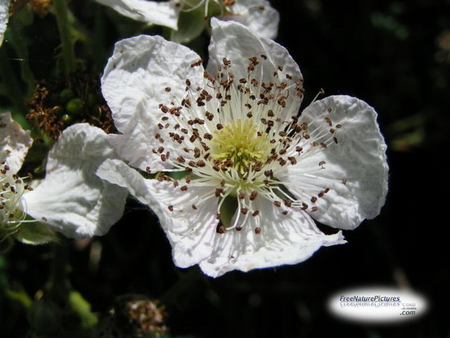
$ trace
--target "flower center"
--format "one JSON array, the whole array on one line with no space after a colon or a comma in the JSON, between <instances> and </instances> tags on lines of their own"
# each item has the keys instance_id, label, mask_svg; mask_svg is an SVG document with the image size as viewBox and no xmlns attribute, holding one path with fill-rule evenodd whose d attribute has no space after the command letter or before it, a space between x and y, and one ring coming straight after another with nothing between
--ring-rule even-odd
<instances>
[{"instance_id":1,"label":"flower center","mask_svg":"<svg viewBox=\"0 0 450 338\"><path fill-rule=\"evenodd\" d=\"M26 212L24 212L24 206L22 198L23 193L27 190L33 190L28 185L24 184L23 179L18 176L19 175L9 173L10 169L5 162L0 164L0 241L12 234L18 231L19 226L26 217Z\"/></svg>"},{"instance_id":2,"label":"flower center","mask_svg":"<svg viewBox=\"0 0 450 338\"><path fill-rule=\"evenodd\" d=\"M223 166L228 167L227 163L232 167L237 170L239 174L243 177L249 172L250 167L255 166L266 158L270 151L269 142L269 138L265 135L258 133L258 129L254 122L249 120L244 121L238 120L223 128L214 132L214 136L210 143L212 144L211 155L214 160L219 160Z\"/></svg>"},{"instance_id":3,"label":"flower center","mask_svg":"<svg viewBox=\"0 0 450 338\"><path fill-rule=\"evenodd\" d=\"M260 210L268 201L284 216L291 210L317 211L316 202L331 189L318 187L310 183L297 189L295 197L287 188L291 183L288 166L298 166L301 161L337 143L335 132L341 125L334 125L329 116L331 108L324 112L320 120L302 121L296 116L292 102L303 95L302 79L295 79L280 66L272 73L264 72L263 63L270 62L265 55L248 58L247 77L235 78L230 60L224 58L222 64L217 66L218 73L213 75L204 71L204 81L193 85L189 79L184 80L186 94L182 99L173 97L171 87L162 88L167 94L167 100L158 105L162 113L158 129L154 136L156 145L151 151L163 164L165 172L185 172L186 176L180 179L161 173L157 176L157 180L173 182L174 189L187 193L195 189L186 201L177 205L168 205L169 211L193 209L197 210L208 201L217 198L217 217L220 221L218 233L234 228L239 231L247 223L253 224L256 233L260 232ZM302 172L309 178L314 177L315 172L325 169L326 163L321 159L315 166L307 165ZM200 60L190 65L196 68L202 64ZM147 173L154 173L158 171L148 166ZM273 66L267 63L267 69Z\"/></svg>"}]
</instances>

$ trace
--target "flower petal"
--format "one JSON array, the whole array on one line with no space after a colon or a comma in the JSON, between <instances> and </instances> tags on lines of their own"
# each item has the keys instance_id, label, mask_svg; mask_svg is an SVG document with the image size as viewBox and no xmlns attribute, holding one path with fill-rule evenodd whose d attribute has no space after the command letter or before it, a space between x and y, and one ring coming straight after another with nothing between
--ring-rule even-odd
<instances>
[{"instance_id":1,"label":"flower petal","mask_svg":"<svg viewBox=\"0 0 450 338\"><path fill-rule=\"evenodd\" d=\"M165 132L158 125L163 113L160 108L160 104L168 105L172 100L179 104L185 95L186 79L190 80L193 86L203 83L203 66L191 66L200 60L199 56L188 48L173 42L169 42L158 36L140 36L123 40L116 44L113 56L109 60L102 78L102 92L112 112L116 127L124 135L118 136L112 136L112 143L121 157L126 160L133 166L145 170L148 165L153 169L163 170L165 168L158 157L154 156L149 149L161 145L154 135Z\"/></svg>"},{"instance_id":2,"label":"flower petal","mask_svg":"<svg viewBox=\"0 0 450 338\"><path fill-rule=\"evenodd\" d=\"M115 160L108 160L102 164L97 172L99 176L111 183L127 188L139 201L150 206L157 216L172 246L173 252L173 259L176 265L183 268L191 266L210 256L213 243L217 235L216 230L218 222L216 218L217 199L210 199L195 211L192 207L198 198L211 189L190 187L188 191L183 192L174 188L172 183L145 179L136 171L121 161Z\"/></svg>"},{"instance_id":3,"label":"flower petal","mask_svg":"<svg viewBox=\"0 0 450 338\"><path fill-rule=\"evenodd\" d=\"M10 0L2 0L0 3L0 45L1 47L4 38L4 34L6 30L9 16L9 14Z\"/></svg>"},{"instance_id":4,"label":"flower petal","mask_svg":"<svg viewBox=\"0 0 450 338\"><path fill-rule=\"evenodd\" d=\"M288 86L287 103L284 111L286 115L296 114L301 104L303 89L302 90L303 77L298 66L284 47L271 40L260 38L252 31L238 22L228 21L222 21L211 18L212 36L209 52L210 58L208 64L207 70L213 74L217 72L217 67L222 66L224 58L231 60L231 65L230 70L237 79L243 78L247 79L250 76L260 82L280 84L284 82ZM251 57L257 57L259 64L257 68L258 74L249 73L248 69Z\"/></svg>"},{"instance_id":5,"label":"flower petal","mask_svg":"<svg viewBox=\"0 0 450 338\"><path fill-rule=\"evenodd\" d=\"M335 227L345 229L354 229L366 218L370 219L376 217L384 204L387 192L388 168L385 151L387 147L376 121L377 115L374 109L359 99L347 96L332 96L316 102L306 108L302 114L300 121L309 123L311 129L317 128L315 133L330 137L330 129L341 126L334 134L338 143L316 152L311 156L300 157L298 165L289 167L286 179L290 182L288 189L297 197L303 198L309 194L305 192L305 187L319 195L315 204L319 209L310 215L322 223ZM326 188L331 189L323 194Z\"/></svg>"},{"instance_id":6,"label":"flower petal","mask_svg":"<svg viewBox=\"0 0 450 338\"><path fill-rule=\"evenodd\" d=\"M121 218L124 208L127 191L117 186L104 181L95 175L96 168L107 158L118 157L107 141L106 135L101 129L84 124L76 124L66 129L50 152L47 165L47 176L36 189L23 195L26 205L28 214L67 236L75 238L105 234L113 224Z\"/></svg>"},{"instance_id":7,"label":"flower petal","mask_svg":"<svg viewBox=\"0 0 450 338\"><path fill-rule=\"evenodd\" d=\"M176 2L172 1L161 2L141 0L95 0L99 3L108 6L112 8L121 14L132 19L150 24L154 24L164 26L176 30L178 27L177 23L180 7L176 6Z\"/></svg>"},{"instance_id":8,"label":"flower petal","mask_svg":"<svg viewBox=\"0 0 450 338\"><path fill-rule=\"evenodd\" d=\"M217 234L214 243L214 250L210 256L199 264L204 273L212 277L218 277L229 271L238 270L246 272L253 269L295 264L302 262L310 257L322 246L328 246L346 243L341 232L331 235L325 235L317 228L314 222L306 212L299 210L290 212L286 215L281 215L271 202L261 199L256 205L258 209L262 211L260 215L255 217L251 216L249 221L240 232L233 229L221 234ZM256 227L261 229L260 234L255 232Z\"/></svg>"},{"instance_id":9,"label":"flower petal","mask_svg":"<svg viewBox=\"0 0 450 338\"><path fill-rule=\"evenodd\" d=\"M0 162L6 160L8 166L9 166L12 173L17 173L21 167L29 148L31 147L33 140L30 136L29 131L24 131L21 125L12 119L10 112L6 113L0 113L0 130L1 134L0 143Z\"/></svg>"},{"instance_id":10,"label":"flower petal","mask_svg":"<svg viewBox=\"0 0 450 338\"><path fill-rule=\"evenodd\" d=\"M220 19L225 20L232 20L237 21L248 27L251 31L255 32L258 36L269 39L275 39L277 35L278 31L279 20L280 20L278 11L271 7L269 1L261 0L240 0L231 6L232 13L221 16Z\"/></svg>"}]
</instances>

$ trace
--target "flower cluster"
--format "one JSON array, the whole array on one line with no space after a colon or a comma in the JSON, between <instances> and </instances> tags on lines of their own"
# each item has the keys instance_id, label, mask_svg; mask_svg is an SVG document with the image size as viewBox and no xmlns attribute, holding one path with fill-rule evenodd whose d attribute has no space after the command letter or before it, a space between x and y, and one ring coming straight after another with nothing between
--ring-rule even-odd
<instances>
[{"instance_id":1,"label":"flower cluster","mask_svg":"<svg viewBox=\"0 0 450 338\"><path fill-rule=\"evenodd\" d=\"M66 51L66 78L61 86L41 86L29 104L33 108L28 116L44 136L53 136L56 142L48 153L45 179L38 181L20 171L33 139L6 113L0 115L0 240L13 236L24 242L37 244L48 241L55 230L71 238L89 237L105 234L122 216L128 192L150 207L156 214L172 246L174 263L183 268L198 264L205 274L215 278L233 270L245 271L301 262L312 256L319 248L346 243L342 231L354 229L364 220L378 216L386 198L388 171L385 142L378 128L376 111L361 99L343 95L317 98L299 114L304 94L303 77L299 67L285 48L272 40L277 35L279 16L266 0L173 0L160 2L137 0L95 0L137 21L171 28L170 41L160 36L140 35L118 41L101 77L102 94L111 111L114 129L107 108L101 109L93 89L98 77L89 82L73 73L71 51ZM205 29L211 36L208 61L182 44L199 36ZM8 21L10 1L0 3L0 44ZM316 221L334 228L328 235L319 230ZM65 31L63 49L70 45L71 31ZM64 9L65 2L54 8Z\"/></svg>"}]
</instances>

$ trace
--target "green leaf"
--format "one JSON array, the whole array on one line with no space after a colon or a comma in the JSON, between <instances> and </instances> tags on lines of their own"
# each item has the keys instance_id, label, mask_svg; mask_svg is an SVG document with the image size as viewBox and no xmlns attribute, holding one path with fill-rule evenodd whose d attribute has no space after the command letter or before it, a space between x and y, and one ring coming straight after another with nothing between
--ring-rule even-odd
<instances>
[{"instance_id":1,"label":"green leaf","mask_svg":"<svg viewBox=\"0 0 450 338\"><path fill-rule=\"evenodd\" d=\"M199 8L189 12L181 12L179 17L178 24L178 31L172 30L171 32L170 39L175 42L182 43L187 43L193 40L199 36L205 28L207 21L204 17L204 8Z\"/></svg>"},{"instance_id":2,"label":"green leaf","mask_svg":"<svg viewBox=\"0 0 450 338\"><path fill-rule=\"evenodd\" d=\"M14 235L17 240L25 244L38 245L46 244L60 241L58 234L46 225L38 222L25 222L20 225L20 231Z\"/></svg>"}]
</instances>

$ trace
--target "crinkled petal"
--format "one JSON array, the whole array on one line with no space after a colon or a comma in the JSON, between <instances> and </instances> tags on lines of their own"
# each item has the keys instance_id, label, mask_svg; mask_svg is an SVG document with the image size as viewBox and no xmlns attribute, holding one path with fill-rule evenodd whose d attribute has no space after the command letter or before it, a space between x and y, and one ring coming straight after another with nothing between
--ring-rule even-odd
<instances>
[{"instance_id":1,"label":"crinkled petal","mask_svg":"<svg viewBox=\"0 0 450 338\"><path fill-rule=\"evenodd\" d=\"M329 187L329 191L318 198L314 205L319 209L311 214L316 220L331 226L344 229L354 229L365 219L375 218L384 204L387 192L388 180L388 166L385 153L387 147L381 134L376 120L377 115L373 108L363 101L353 97L345 96L332 96L316 102L305 109L301 117L301 122L308 122L310 129L318 128L315 132L330 137L330 128L336 128L335 136L338 143L316 152L311 156L300 156L297 166L289 166L286 179L290 183L287 187L295 196L301 199L308 195L307 189L316 196ZM332 123L332 127L324 121L327 116ZM337 129L338 124L343 127ZM324 164L320 165L323 160Z\"/></svg>"},{"instance_id":2,"label":"crinkled petal","mask_svg":"<svg viewBox=\"0 0 450 338\"><path fill-rule=\"evenodd\" d=\"M328 246L346 243L341 232L331 235L325 235L317 228L313 220L306 212L299 210L290 212L286 215L280 215L279 210L268 200L262 199L254 205L261 211L260 216L250 216L249 221L239 232L233 229L227 231L223 234L216 234L214 245L214 250L210 256L199 264L204 273L212 277L218 277L229 271L238 270L245 272L254 269L296 264L304 261L310 257L322 246ZM257 235L255 230L258 226L262 231Z\"/></svg>"},{"instance_id":3,"label":"crinkled petal","mask_svg":"<svg viewBox=\"0 0 450 338\"><path fill-rule=\"evenodd\" d=\"M6 113L0 113L0 162L6 160L8 166L9 166L12 173L17 173L21 167L29 148L31 147L33 140L30 136L29 131L24 131L21 125L12 119L10 112Z\"/></svg>"},{"instance_id":4,"label":"crinkled petal","mask_svg":"<svg viewBox=\"0 0 450 338\"><path fill-rule=\"evenodd\" d=\"M279 22L280 19L278 11L271 7L269 1L259 0L239 0L231 8L232 13L221 16L220 19L225 20L232 20L240 22L258 35L258 36L269 39L275 39L277 35Z\"/></svg>"},{"instance_id":5,"label":"crinkled petal","mask_svg":"<svg viewBox=\"0 0 450 338\"><path fill-rule=\"evenodd\" d=\"M212 30L212 36L209 48L209 54L208 71L213 74L217 72L217 67L223 65L223 59L225 58L231 61L231 66L229 69L237 79L243 78L248 79L249 74L248 69L250 62L249 58L256 57L259 63L257 70L259 73L250 73L250 79L255 78L260 84L265 83L265 84L274 83L279 84L283 83L287 85L288 90L285 109L283 110L286 116L280 116L282 119L298 112L303 96L303 88L302 90L303 77L297 64L292 58L285 48L272 40L261 38L255 33L238 22L228 21L223 21L212 18L211 22Z\"/></svg>"},{"instance_id":6,"label":"crinkled petal","mask_svg":"<svg viewBox=\"0 0 450 338\"><path fill-rule=\"evenodd\" d=\"M176 2L172 1L161 2L141 0L95 0L99 3L111 7L119 13L132 19L150 24L154 24L164 26L175 30L179 27L177 25L180 7L176 6Z\"/></svg>"},{"instance_id":7,"label":"crinkled petal","mask_svg":"<svg viewBox=\"0 0 450 338\"><path fill-rule=\"evenodd\" d=\"M123 213L127 191L119 186L111 184L99 178L95 173L100 164L107 158L117 158L116 154L107 141L106 135L101 129L84 124L76 124L66 129L49 153L46 177L39 186L32 191L23 195L29 215L69 237L79 238L105 234L113 224L119 220Z\"/></svg>"},{"instance_id":8,"label":"crinkled petal","mask_svg":"<svg viewBox=\"0 0 450 338\"><path fill-rule=\"evenodd\" d=\"M4 34L6 30L9 16L9 14L10 0L0 0L0 45L1 47L4 38Z\"/></svg>"},{"instance_id":9,"label":"crinkled petal","mask_svg":"<svg viewBox=\"0 0 450 338\"><path fill-rule=\"evenodd\" d=\"M163 170L165 167L158 157L151 153L151 149L160 145L154 135L165 133L158 125L163 114L159 104L169 105L173 101L178 105L185 95L186 79L190 80L192 86L203 85L203 66L192 67L192 64L200 60L199 56L191 50L177 43L169 42L158 36L141 36L123 40L116 44L113 55L109 60L102 78L102 92L112 112L116 127L124 135L112 136L112 143L121 157L126 160L133 166L145 170L147 166L157 170ZM179 149L169 149L175 154Z\"/></svg>"},{"instance_id":10,"label":"crinkled petal","mask_svg":"<svg viewBox=\"0 0 450 338\"><path fill-rule=\"evenodd\" d=\"M183 268L191 266L210 256L213 249L213 244L217 236L216 229L218 222L216 218L217 199L211 199L205 202L196 211L192 207L200 197L211 189L190 187L188 191L183 192L173 187L173 183L154 180L145 179L136 171L121 161L115 160L109 160L102 164L97 172L100 177L112 183L128 189L139 201L150 206L159 218L160 223L166 234L172 246L173 252L173 259L176 265Z\"/></svg>"}]
</instances>

